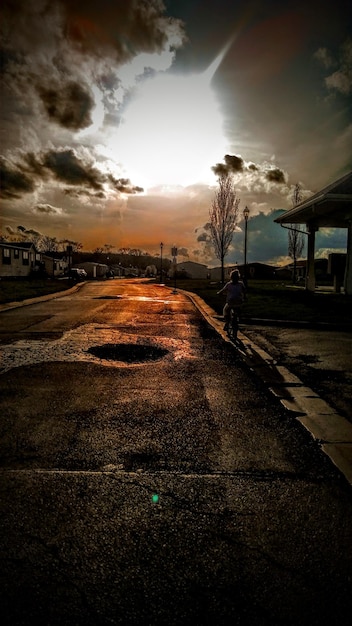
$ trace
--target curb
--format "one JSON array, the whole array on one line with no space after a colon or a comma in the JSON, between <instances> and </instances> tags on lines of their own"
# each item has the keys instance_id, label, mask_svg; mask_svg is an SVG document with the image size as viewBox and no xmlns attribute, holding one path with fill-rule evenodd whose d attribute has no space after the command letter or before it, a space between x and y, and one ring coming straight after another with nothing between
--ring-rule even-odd
<instances>
[{"instance_id":1,"label":"curb","mask_svg":"<svg viewBox=\"0 0 352 626\"><path fill-rule=\"evenodd\" d=\"M347 480L352 486L352 424L344 417L339 414L296 376L289 371L286 367L278 365L275 359L251 340L249 340L243 332L239 331L237 350L239 355L249 368L267 385L269 390L308 432ZM183 290L177 290L189 298L201 313L206 320L224 340L234 345L223 329L223 319L197 295Z\"/></svg>"}]
</instances>

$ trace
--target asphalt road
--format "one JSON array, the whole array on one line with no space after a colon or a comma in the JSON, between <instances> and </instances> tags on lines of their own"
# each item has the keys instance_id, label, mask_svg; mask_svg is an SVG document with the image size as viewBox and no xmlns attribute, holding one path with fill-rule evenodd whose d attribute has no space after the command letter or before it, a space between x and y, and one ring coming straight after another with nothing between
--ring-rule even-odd
<instances>
[{"instance_id":1,"label":"asphalt road","mask_svg":"<svg viewBox=\"0 0 352 626\"><path fill-rule=\"evenodd\" d=\"M117 280L88 284L75 293L0 314L1 359L0 382L1 510L1 593L2 623L10 625L107 625L174 624L289 625L342 624L352 609L352 489L306 432L237 357L235 350L210 328L188 298L162 286Z\"/></svg>"}]
</instances>

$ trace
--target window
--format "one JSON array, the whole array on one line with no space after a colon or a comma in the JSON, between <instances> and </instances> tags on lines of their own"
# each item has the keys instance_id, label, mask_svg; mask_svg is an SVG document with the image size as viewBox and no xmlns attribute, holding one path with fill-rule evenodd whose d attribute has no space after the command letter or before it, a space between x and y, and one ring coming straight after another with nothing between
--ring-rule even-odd
<instances>
[{"instance_id":1,"label":"window","mask_svg":"<svg viewBox=\"0 0 352 626\"><path fill-rule=\"evenodd\" d=\"M14 258L17 259L19 258L19 251L18 249L14 249Z\"/></svg>"},{"instance_id":2,"label":"window","mask_svg":"<svg viewBox=\"0 0 352 626\"><path fill-rule=\"evenodd\" d=\"M2 254L2 260L4 265L11 264L11 254L10 249L6 248L4 248Z\"/></svg>"},{"instance_id":3,"label":"window","mask_svg":"<svg viewBox=\"0 0 352 626\"><path fill-rule=\"evenodd\" d=\"M27 251L23 251L22 255L23 255L22 257L23 261L23 265L29 265L29 253Z\"/></svg>"}]
</instances>

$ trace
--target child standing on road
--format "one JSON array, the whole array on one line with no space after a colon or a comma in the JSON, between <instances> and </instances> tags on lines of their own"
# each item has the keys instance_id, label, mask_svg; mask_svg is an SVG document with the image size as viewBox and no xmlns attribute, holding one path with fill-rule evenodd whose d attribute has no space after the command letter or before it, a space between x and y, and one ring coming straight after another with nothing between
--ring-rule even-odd
<instances>
[{"instance_id":1,"label":"child standing on road","mask_svg":"<svg viewBox=\"0 0 352 626\"><path fill-rule=\"evenodd\" d=\"M245 288L244 284L240 279L240 275L238 270L233 270L230 275L230 281L226 283L222 289L216 293L218 295L226 293L226 303L223 309L223 314L225 322L224 330L228 330L228 326L230 313L230 308L240 308L245 300Z\"/></svg>"}]
</instances>

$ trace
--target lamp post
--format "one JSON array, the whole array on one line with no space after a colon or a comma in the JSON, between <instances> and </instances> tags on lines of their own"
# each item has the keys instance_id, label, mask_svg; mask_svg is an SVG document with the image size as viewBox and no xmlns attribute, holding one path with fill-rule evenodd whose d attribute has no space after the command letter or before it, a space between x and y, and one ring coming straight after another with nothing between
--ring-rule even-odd
<instances>
[{"instance_id":1,"label":"lamp post","mask_svg":"<svg viewBox=\"0 0 352 626\"><path fill-rule=\"evenodd\" d=\"M71 273L72 253L72 251L73 249L71 245L68 245L66 248L67 255L68 261L68 271L69 281L71 281L72 280Z\"/></svg>"},{"instance_id":2,"label":"lamp post","mask_svg":"<svg viewBox=\"0 0 352 626\"><path fill-rule=\"evenodd\" d=\"M164 245L161 241L160 246L160 256L161 260L160 265L160 285L162 282L162 268L163 270L162 261L162 257L163 245Z\"/></svg>"},{"instance_id":3,"label":"lamp post","mask_svg":"<svg viewBox=\"0 0 352 626\"><path fill-rule=\"evenodd\" d=\"M247 286L247 232L248 224L249 210L248 206L245 206L245 208L243 212L243 214L245 221L245 231L244 252L244 278L245 286Z\"/></svg>"},{"instance_id":4,"label":"lamp post","mask_svg":"<svg viewBox=\"0 0 352 626\"><path fill-rule=\"evenodd\" d=\"M173 293L177 293L176 288L176 269L177 257L178 251L176 246L174 245L172 248L171 252L173 257L174 278L174 289Z\"/></svg>"}]
</instances>

